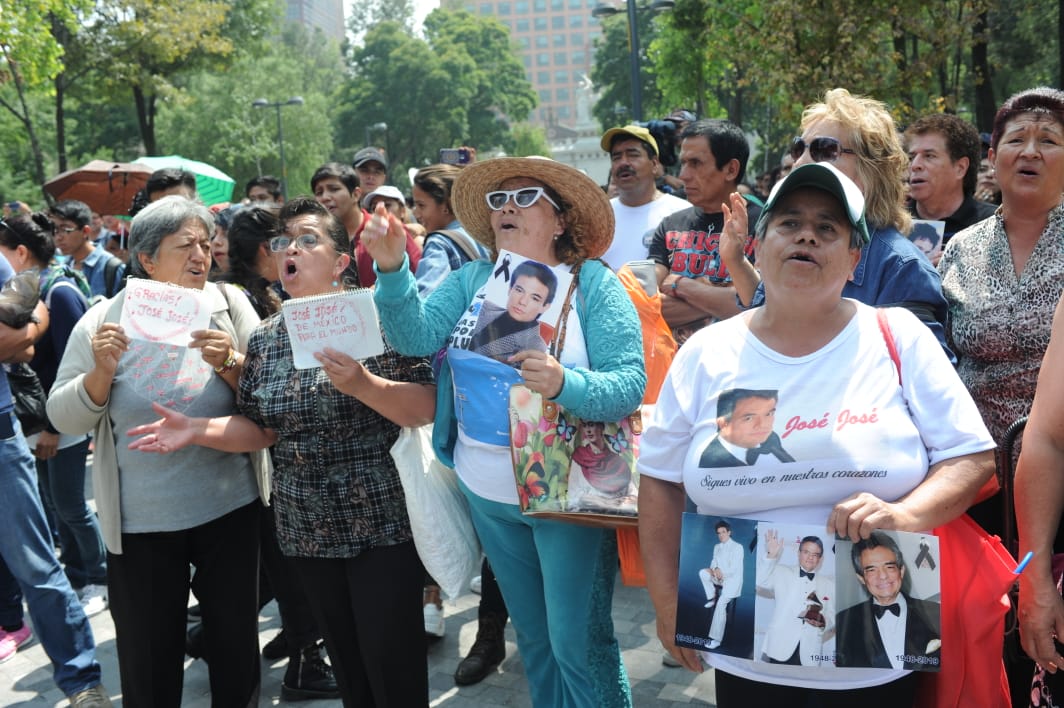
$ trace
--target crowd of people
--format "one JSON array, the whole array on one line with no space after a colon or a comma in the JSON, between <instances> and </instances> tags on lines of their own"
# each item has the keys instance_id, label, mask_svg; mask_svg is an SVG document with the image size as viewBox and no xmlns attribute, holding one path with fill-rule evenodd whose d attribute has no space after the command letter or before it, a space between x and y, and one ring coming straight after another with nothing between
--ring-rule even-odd
<instances>
[{"instance_id":1,"label":"crowd of people","mask_svg":"<svg viewBox=\"0 0 1064 708\"><path fill-rule=\"evenodd\" d=\"M258 705L262 657L288 660L281 691L284 701L337 698L346 706L428 705L427 643L447 631L442 592L418 554L393 448L402 430L432 424L432 451L454 473L485 557L474 583L481 594L476 640L453 675L459 687L483 681L504 661L504 625L513 623L533 705L552 708L632 706L633 696L611 619L619 550L614 530L525 514L514 474L508 407L511 387L521 386L583 422L573 439L611 449L604 423L638 411L648 385L641 318L617 270L647 263L657 314L679 346L639 443L639 539L665 665L715 673L716 705L910 706L921 693L920 672L952 640L938 622L938 599L913 592L914 566L899 532L928 533L968 512L992 534L1006 531L993 452L1013 422L1032 413L1018 465L1016 511L1021 550L1036 552L1018 595L1022 643L1033 662L1008 662L1014 705L1053 705L1064 697L1058 636L1064 636L1060 570L1053 560L1064 502L1055 474L1064 458L1057 358L1064 317L1064 92L1044 87L1021 92L1002 104L987 135L958 116L935 113L898 127L884 103L838 88L808 106L779 165L746 184L751 148L740 125L677 111L678 156L670 156L645 125L613 126L600 139L611 165L608 186L547 157L505 157L424 167L412 175L410 196L388 182L388 156L374 146L316 169L303 196L286 199L276 178L254 177L238 202L205 207L197 198L194 174L170 169L156 171L122 220L67 199L40 211L9 203L0 222L0 282L31 274L40 294L26 321L0 323L0 360L32 368L48 398L42 429L25 431L14 408L21 391L0 375L0 488L13 521L0 537L0 663L37 636L53 664L55 682L78 708L110 706L87 617L109 610L115 626L122 699L129 706L180 706L185 653L208 662L212 706ZM297 364L304 343L283 313L288 299L338 297L371 288L383 350L362 360L327 345ZM210 314L180 342L141 336L125 313L134 289L153 286L191 289ZM747 600L758 593L774 602L759 639L742 642ZM283 629L259 648L257 612L276 598ZM860 597L847 606L833 588L849 563ZM95 513L83 495L90 448ZM684 559L698 547L698 571L687 579ZM702 519L712 544L698 538L689 515Z\"/></svg>"}]
</instances>

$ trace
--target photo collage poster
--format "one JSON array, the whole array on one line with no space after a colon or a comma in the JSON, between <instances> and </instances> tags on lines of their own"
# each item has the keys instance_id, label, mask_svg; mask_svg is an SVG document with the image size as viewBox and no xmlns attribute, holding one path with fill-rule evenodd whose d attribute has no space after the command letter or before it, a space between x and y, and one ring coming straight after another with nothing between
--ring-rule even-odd
<instances>
[{"instance_id":1,"label":"photo collage poster","mask_svg":"<svg viewBox=\"0 0 1064 708\"><path fill-rule=\"evenodd\" d=\"M679 574L676 643L680 646L757 661L799 665L939 671L941 658L939 540L931 534L879 530L860 542L828 537L822 525L773 522L684 513Z\"/></svg>"}]
</instances>

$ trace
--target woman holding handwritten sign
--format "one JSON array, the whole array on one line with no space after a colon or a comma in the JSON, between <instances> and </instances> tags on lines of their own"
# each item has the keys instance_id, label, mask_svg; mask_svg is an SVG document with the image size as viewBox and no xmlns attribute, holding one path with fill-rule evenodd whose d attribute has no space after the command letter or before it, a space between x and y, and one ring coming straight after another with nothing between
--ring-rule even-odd
<instances>
[{"instance_id":1,"label":"woman holding handwritten sign","mask_svg":"<svg viewBox=\"0 0 1064 708\"><path fill-rule=\"evenodd\" d=\"M233 414L240 355L258 319L247 299L207 281L213 220L207 208L179 196L169 196L148 206L133 220L130 238L132 275L126 290L90 309L73 329L48 402L49 417L60 431L77 435L94 431L93 484L102 531L107 548L109 602L116 629L123 697L130 706L180 706L182 689L186 610L190 585L195 589L203 614L212 699L216 705L249 705L257 702L260 674L257 640L258 514L266 480L257 474L248 457L195 446L163 459L117 444L116 432L157 418L151 406L163 403L193 415L220 416ZM129 331L119 324L124 309L148 313L176 311L188 318L210 321L209 329L193 331L171 322L165 333L135 317Z\"/></svg>"},{"instance_id":2,"label":"woman holding handwritten sign","mask_svg":"<svg viewBox=\"0 0 1064 708\"><path fill-rule=\"evenodd\" d=\"M296 368L287 321L279 312L262 322L251 338L240 382L238 404L243 416L197 420L160 408L164 420L129 431L141 436L130 446L142 451L164 452L197 445L235 452L272 446L273 474L272 495L279 544L302 582L324 639L345 706L379 705L426 706L428 701L428 668L424 642L421 586L424 572L415 550L402 489L390 451L402 426L422 425L432 420L435 409L431 367L425 359L400 356L386 346L384 354L359 361L329 347L316 353L319 368ZM342 276L350 260L350 245L344 225L314 200L299 197L288 202L280 212L281 232L269 242L284 289L295 298L330 295L347 287Z\"/></svg>"}]
</instances>

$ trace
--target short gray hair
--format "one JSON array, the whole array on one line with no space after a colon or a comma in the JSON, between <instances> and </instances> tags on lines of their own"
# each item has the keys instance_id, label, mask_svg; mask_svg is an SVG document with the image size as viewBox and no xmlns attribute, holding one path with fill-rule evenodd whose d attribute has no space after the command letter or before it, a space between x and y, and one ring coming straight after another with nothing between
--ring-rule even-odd
<instances>
[{"instance_id":1,"label":"short gray hair","mask_svg":"<svg viewBox=\"0 0 1064 708\"><path fill-rule=\"evenodd\" d=\"M130 272L133 277L144 278L150 277L139 260L139 254L147 254L152 261L157 257L160 245L164 238L176 232L188 221L197 220L202 223L208 236L212 234L214 226L214 219L208 208L201 203L190 200L180 195L169 195L150 204L137 214L131 222L129 241Z\"/></svg>"},{"instance_id":2,"label":"short gray hair","mask_svg":"<svg viewBox=\"0 0 1064 708\"><path fill-rule=\"evenodd\" d=\"M761 242L766 235L769 222L771 221L775 209L771 209L763 212L755 226L754 236L756 241ZM859 250L863 249L865 245L860 231L850 223L851 234L850 239L850 250L855 249ZM868 228L871 236L872 229Z\"/></svg>"}]
</instances>

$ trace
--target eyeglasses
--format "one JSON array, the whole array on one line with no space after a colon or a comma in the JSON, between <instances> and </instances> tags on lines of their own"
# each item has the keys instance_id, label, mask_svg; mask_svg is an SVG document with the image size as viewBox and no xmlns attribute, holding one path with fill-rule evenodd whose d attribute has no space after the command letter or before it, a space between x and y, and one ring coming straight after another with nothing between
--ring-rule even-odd
<instances>
[{"instance_id":1,"label":"eyeglasses","mask_svg":"<svg viewBox=\"0 0 1064 708\"><path fill-rule=\"evenodd\" d=\"M813 139L807 144L802 137L795 138L790 149L790 156L796 161L800 159L806 151L807 147L814 162L836 162L841 154L858 154L854 150L841 147L840 141L831 137L821 136Z\"/></svg>"},{"instance_id":2,"label":"eyeglasses","mask_svg":"<svg viewBox=\"0 0 1064 708\"><path fill-rule=\"evenodd\" d=\"M73 233L78 231L80 229L73 227L57 227L57 231L67 234Z\"/></svg>"},{"instance_id":3,"label":"eyeglasses","mask_svg":"<svg viewBox=\"0 0 1064 708\"><path fill-rule=\"evenodd\" d=\"M272 252L284 252L293 242L298 249L306 251L312 249L318 245L320 241L319 237L315 234L311 233L305 233L293 238L289 236L285 235L276 236L270 239L269 245Z\"/></svg>"},{"instance_id":4,"label":"eyeglasses","mask_svg":"<svg viewBox=\"0 0 1064 708\"><path fill-rule=\"evenodd\" d=\"M529 208L541 198L545 199L556 209L560 211L559 205L548 195L542 187L528 187L515 190L499 190L486 193L486 200L490 210L497 211L503 209L511 197L519 208Z\"/></svg>"}]
</instances>

